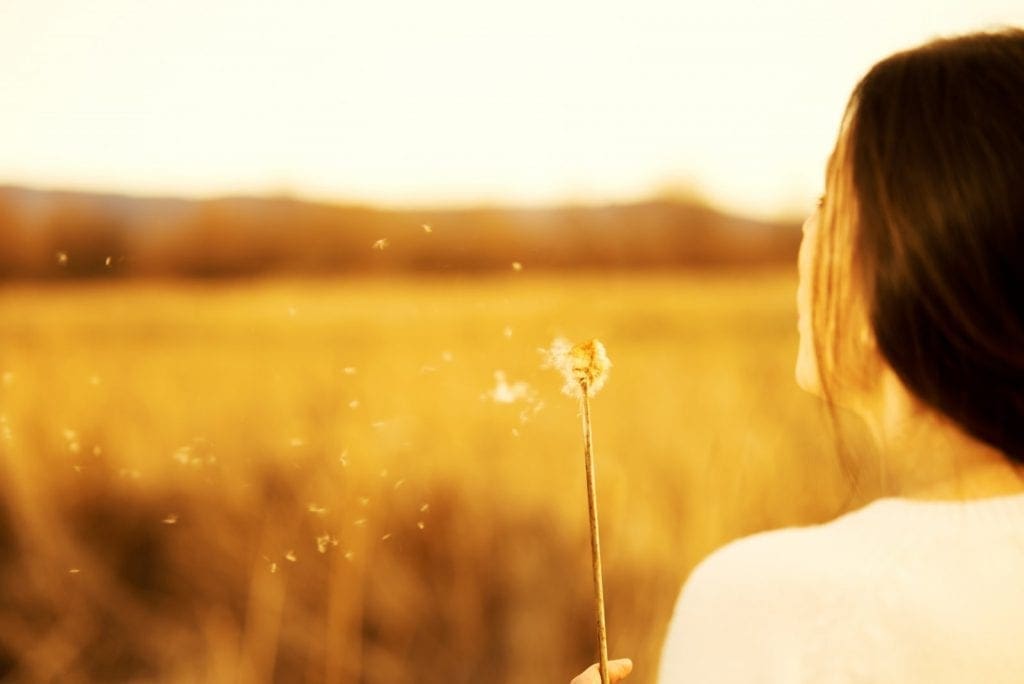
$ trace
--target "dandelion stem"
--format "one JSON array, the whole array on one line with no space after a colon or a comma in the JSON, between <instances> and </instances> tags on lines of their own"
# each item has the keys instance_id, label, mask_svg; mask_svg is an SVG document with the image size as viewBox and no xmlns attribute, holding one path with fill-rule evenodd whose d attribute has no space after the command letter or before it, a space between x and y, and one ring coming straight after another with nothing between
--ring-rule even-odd
<instances>
[{"instance_id":1,"label":"dandelion stem","mask_svg":"<svg viewBox=\"0 0 1024 684\"><path fill-rule=\"evenodd\" d=\"M582 423L588 495L590 531L598 637L600 652L600 670L602 684L609 684L607 638L599 531L596 491L596 483L592 443L592 434L587 380L581 379L582 394L581 398L582 408Z\"/></svg>"}]
</instances>

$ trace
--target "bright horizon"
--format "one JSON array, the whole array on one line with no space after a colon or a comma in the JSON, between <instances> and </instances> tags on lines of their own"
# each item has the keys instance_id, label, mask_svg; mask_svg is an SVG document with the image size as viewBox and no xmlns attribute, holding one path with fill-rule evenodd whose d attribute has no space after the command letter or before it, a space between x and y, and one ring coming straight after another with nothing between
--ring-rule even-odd
<instances>
[{"instance_id":1,"label":"bright horizon","mask_svg":"<svg viewBox=\"0 0 1024 684\"><path fill-rule=\"evenodd\" d=\"M939 35L1024 23L1020 0L895 0L858 3L725 2L693 8L673 1L639 0L626 10L606 10L585 2L521 2L497 8L464 0L417 3L380 2L350 9L329 1L284 3L108 0L71 4L53 0L14 1L0 8L0 183L158 195L281 194L400 207L458 204L628 201L667 191L697 195L719 207L763 219L805 212L820 192L822 173L849 92L859 77L879 58Z\"/></svg>"}]
</instances>

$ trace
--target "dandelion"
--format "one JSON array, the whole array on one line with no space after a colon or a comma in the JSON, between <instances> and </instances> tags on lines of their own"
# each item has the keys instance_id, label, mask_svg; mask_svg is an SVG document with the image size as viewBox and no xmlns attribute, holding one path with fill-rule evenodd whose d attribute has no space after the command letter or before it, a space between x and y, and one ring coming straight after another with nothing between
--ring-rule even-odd
<instances>
[{"instance_id":1,"label":"dandelion","mask_svg":"<svg viewBox=\"0 0 1024 684\"><path fill-rule=\"evenodd\" d=\"M372 246L375 250L381 251L385 250L390 244L388 238L382 238L375 241Z\"/></svg>"},{"instance_id":2,"label":"dandelion","mask_svg":"<svg viewBox=\"0 0 1024 684\"><path fill-rule=\"evenodd\" d=\"M561 372L565 381L562 391L577 398L581 405L582 425L587 486L596 613L602 684L608 684L607 631L606 627L596 491L596 483L593 454L590 400L605 383L611 363L601 342L595 339L572 346L567 340L559 337L546 352L546 367L554 368Z\"/></svg>"}]
</instances>

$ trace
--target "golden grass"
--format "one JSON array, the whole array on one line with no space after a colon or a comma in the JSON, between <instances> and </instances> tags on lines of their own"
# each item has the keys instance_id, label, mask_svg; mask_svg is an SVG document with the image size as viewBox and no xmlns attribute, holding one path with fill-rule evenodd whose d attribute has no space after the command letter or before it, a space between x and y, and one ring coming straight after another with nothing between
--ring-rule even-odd
<instances>
[{"instance_id":1,"label":"golden grass","mask_svg":"<svg viewBox=\"0 0 1024 684\"><path fill-rule=\"evenodd\" d=\"M661 639L681 581L699 559L733 537L768 527L822 520L837 512L846 493L821 409L791 382L796 340L792 274L530 277L526 271L489 279L280 281L224 284L9 286L0 295L0 492L0 658L0 671L26 681L103 681L563 682L595 660L585 485L574 401L560 395L557 375L541 369L538 351L556 336L603 339L615 361L611 380L593 405L611 657L631 656L638 665L630 682L654 682ZM509 405L492 400L496 369L532 390Z\"/></svg>"}]
</instances>

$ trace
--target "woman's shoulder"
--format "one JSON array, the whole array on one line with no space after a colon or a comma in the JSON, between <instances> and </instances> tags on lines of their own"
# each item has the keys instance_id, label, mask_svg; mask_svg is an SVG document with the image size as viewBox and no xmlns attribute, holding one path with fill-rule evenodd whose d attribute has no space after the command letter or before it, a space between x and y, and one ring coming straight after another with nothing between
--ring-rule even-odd
<instances>
[{"instance_id":1,"label":"woman's shoulder","mask_svg":"<svg viewBox=\"0 0 1024 684\"><path fill-rule=\"evenodd\" d=\"M856 681L866 662L877 668L879 653L895 633L906 637L900 643L916 647L931 638L930 625L958 622L968 630L995 604L1012 606L1002 618L1024 622L1024 593L1007 580L1024 572L1024 544L1017 544L1024 526L1024 497L979 506L933 505L883 499L824 524L781 529L752 535L723 546L694 569L677 602L663 654L662 681ZM828 676L818 670L827 666Z\"/></svg>"}]
</instances>

